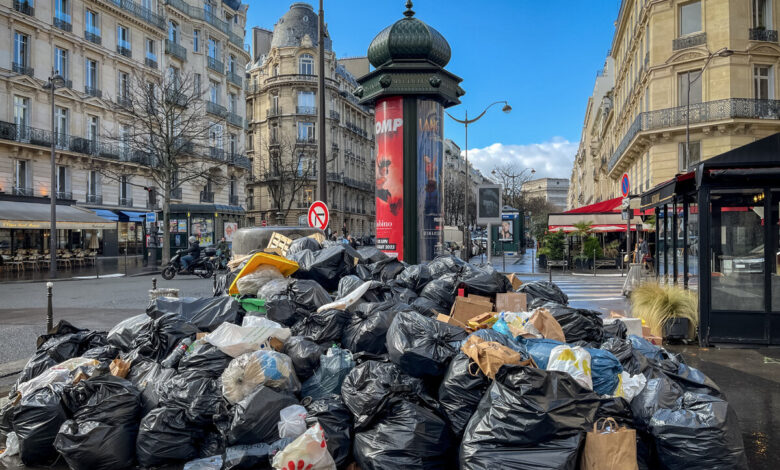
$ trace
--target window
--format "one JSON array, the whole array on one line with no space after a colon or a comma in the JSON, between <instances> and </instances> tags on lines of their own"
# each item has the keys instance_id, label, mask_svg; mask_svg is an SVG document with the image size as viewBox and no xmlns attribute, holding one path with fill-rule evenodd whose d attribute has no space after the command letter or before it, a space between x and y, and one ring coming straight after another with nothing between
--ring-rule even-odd
<instances>
[{"instance_id":1,"label":"window","mask_svg":"<svg viewBox=\"0 0 780 470\"><path fill-rule=\"evenodd\" d=\"M193 76L193 86L195 93L199 96L201 92L201 77L200 73L195 73Z\"/></svg>"},{"instance_id":2,"label":"window","mask_svg":"<svg viewBox=\"0 0 780 470\"><path fill-rule=\"evenodd\" d=\"M130 88L129 74L123 71L119 71L118 78L118 97L121 99L128 99L129 97Z\"/></svg>"},{"instance_id":3,"label":"window","mask_svg":"<svg viewBox=\"0 0 780 470\"><path fill-rule=\"evenodd\" d=\"M299 141L304 142L312 142L315 137L314 133L315 129L314 127L314 123L306 122L299 122L297 128L298 132L297 136Z\"/></svg>"},{"instance_id":4,"label":"window","mask_svg":"<svg viewBox=\"0 0 780 470\"><path fill-rule=\"evenodd\" d=\"M129 35L129 29L123 26L119 25L117 27L117 49L120 54L128 56L131 50L131 45Z\"/></svg>"},{"instance_id":5,"label":"window","mask_svg":"<svg viewBox=\"0 0 780 470\"><path fill-rule=\"evenodd\" d=\"M754 70L753 76L754 80L754 94L756 99L767 100L774 98L774 86L773 67L766 65L755 65L753 70Z\"/></svg>"},{"instance_id":6,"label":"window","mask_svg":"<svg viewBox=\"0 0 780 470\"><path fill-rule=\"evenodd\" d=\"M235 177L231 177L229 181L229 197L232 198L237 195L238 191L237 190L237 182Z\"/></svg>"},{"instance_id":7,"label":"window","mask_svg":"<svg viewBox=\"0 0 780 470\"><path fill-rule=\"evenodd\" d=\"M55 0L55 17L56 19L66 23L71 23L70 13L70 0Z\"/></svg>"},{"instance_id":8,"label":"window","mask_svg":"<svg viewBox=\"0 0 780 470\"><path fill-rule=\"evenodd\" d=\"M54 65L55 73L61 75L64 79L68 80L69 74L69 64L68 51L59 47L55 47L55 61Z\"/></svg>"},{"instance_id":9,"label":"window","mask_svg":"<svg viewBox=\"0 0 780 470\"><path fill-rule=\"evenodd\" d=\"M302 54L299 59L299 74L306 75L314 75L314 60L312 55L308 54Z\"/></svg>"},{"instance_id":10,"label":"window","mask_svg":"<svg viewBox=\"0 0 780 470\"><path fill-rule=\"evenodd\" d=\"M193 51L195 52L199 52L200 50L200 30L196 29L193 32Z\"/></svg>"},{"instance_id":11,"label":"window","mask_svg":"<svg viewBox=\"0 0 780 470\"><path fill-rule=\"evenodd\" d=\"M279 74L279 65L274 65L273 68L273 76L278 76Z\"/></svg>"},{"instance_id":12,"label":"window","mask_svg":"<svg viewBox=\"0 0 780 470\"><path fill-rule=\"evenodd\" d=\"M702 103L702 89L701 70L692 70L678 74L679 88L679 94L678 101L682 107L688 103L688 97L690 97L690 104ZM688 93L688 88L690 82L690 95Z\"/></svg>"},{"instance_id":13,"label":"window","mask_svg":"<svg viewBox=\"0 0 780 470\"><path fill-rule=\"evenodd\" d=\"M130 137L130 127L126 124L122 124L120 128L120 143L119 141L120 150L123 156L127 155L129 151Z\"/></svg>"},{"instance_id":14,"label":"window","mask_svg":"<svg viewBox=\"0 0 780 470\"><path fill-rule=\"evenodd\" d=\"M316 114L315 101L315 93L308 91L299 91L298 94L298 108L297 112L304 114Z\"/></svg>"},{"instance_id":15,"label":"window","mask_svg":"<svg viewBox=\"0 0 780 470\"><path fill-rule=\"evenodd\" d=\"M208 41L208 56L214 59L217 59L218 55L218 44L216 40L210 37Z\"/></svg>"},{"instance_id":16,"label":"window","mask_svg":"<svg viewBox=\"0 0 780 470\"><path fill-rule=\"evenodd\" d=\"M753 0L753 22L754 28L761 29L772 29L772 13L771 8L772 4L772 0Z\"/></svg>"},{"instance_id":17,"label":"window","mask_svg":"<svg viewBox=\"0 0 780 470\"><path fill-rule=\"evenodd\" d=\"M680 26L679 35L684 36L694 34L702 31L702 22L701 1L696 1L680 6Z\"/></svg>"},{"instance_id":18,"label":"window","mask_svg":"<svg viewBox=\"0 0 780 470\"><path fill-rule=\"evenodd\" d=\"M231 54L228 59L228 70L231 74L235 74L236 70L234 69L236 68L235 63L235 56Z\"/></svg>"},{"instance_id":19,"label":"window","mask_svg":"<svg viewBox=\"0 0 780 470\"><path fill-rule=\"evenodd\" d=\"M14 186L15 194L28 195L32 195L31 185L30 168L29 162L25 160L15 160Z\"/></svg>"},{"instance_id":20,"label":"window","mask_svg":"<svg viewBox=\"0 0 780 470\"><path fill-rule=\"evenodd\" d=\"M230 93L229 96L228 107L228 111L232 113L236 113L237 109L237 97L235 93Z\"/></svg>"},{"instance_id":21,"label":"window","mask_svg":"<svg viewBox=\"0 0 780 470\"><path fill-rule=\"evenodd\" d=\"M237 135L233 133L229 134L229 151L231 155L236 155L237 153Z\"/></svg>"},{"instance_id":22,"label":"window","mask_svg":"<svg viewBox=\"0 0 780 470\"><path fill-rule=\"evenodd\" d=\"M236 25L240 24L239 23L239 16L237 15L233 17L233 23Z\"/></svg>"},{"instance_id":23,"label":"window","mask_svg":"<svg viewBox=\"0 0 780 470\"><path fill-rule=\"evenodd\" d=\"M69 168L65 166L57 166L56 171L56 184L57 198L64 199L70 199L69 195L65 194L69 191L70 186L69 175Z\"/></svg>"},{"instance_id":24,"label":"window","mask_svg":"<svg viewBox=\"0 0 780 470\"><path fill-rule=\"evenodd\" d=\"M90 170L87 175L87 202L95 202L95 196L101 194L100 173L96 170Z\"/></svg>"},{"instance_id":25,"label":"window","mask_svg":"<svg viewBox=\"0 0 780 470\"><path fill-rule=\"evenodd\" d=\"M215 104L219 104L219 84L218 82L210 81L209 94L210 101Z\"/></svg>"},{"instance_id":26,"label":"window","mask_svg":"<svg viewBox=\"0 0 780 470\"><path fill-rule=\"evenodd\" d=\"M169 21L168 36L168 38L170 42L178 44L179 40L179 32L178 28L179 28L177 23L173 21Z\"/></svg>"},{"instance_id":27,"label":"window","mask_svg":"<svg viewBox=\"0 0 780 470\"><path fill-rule=\"evenodd\" d=\"M94 41L96 39L100 38L101 32L99 26L98 18L98 14L92 10L86 9L85 12L85 31L87 39Z\"/></svg>"},{"instance_id":28,"label":"window","mask_svg":"<svg viewBox=\"0 0 780 470\"><path fill-rule=\"evenodd\" d=\"M685 142L679 143L679 163L680 161L679 171L683 172L687 171L701 160L700 155L701 146L699 141L690 141L690 152L686 154L685 149L686 145Z\"/></svg>"},{"instance_id":29,"label":"window","mask_svg":"<svg viewBox=\"0 0 780 470\"><path fill-rule=\"evenodd\" d=\"M279 109L279 96L275 94L271 97L272 102L271 105L272 112L273 112L278 115Z\"/></svg>"},{"instance_id":30,"label":"window","mask_svg":"<svg viewBox=\"0 0 780 470\"><path fill-rule=\"evenodd\" d=\"M29 99L25 97L18 96L14 96L14 124L18 126L29 126Z\"/></svg>"},{"instance_id":31,"label":"window","mask_svg":"<svg viewBox=\"0 0 780 470\"><path fill-rule=\"evenodd\" d=\"M252 133L248 133L250 134L247 134L247 144L248 150L253 151L254 149L254 136Z\"/></svg>"},{"instance_id":32,"label":"window","mask_svg":"<svg viewBox=\"0 0 780 470\"><path fill-rule=\"evenodd\" d=\"M94 143L97 141L99 134L99 117L95 116L88 116L88 133L87 137L90 142Z\"/></svg>"},{"instance_id":33,"label":"window","mask_svg":"<svg viewBox=\"0 0 780 470\"><path fill-rule=\"evenodd\" d=\"M98 83L98 64L96 60L86 59L86 68L85 83L86 91L89 93L99 88Z\"/></svg>"},{"instance_id":34,"label":"window","mask_svg":"<svg viewBox=\"0 0 780 470\"><path fill-rule=\"evenodd\" d=\"M222 149L223 147L223 128L221 124L212 123L210 128L209 133L210 146L215 148Z\"/></svg>"},{"instance_id":35,"label":"window","mask_svg":"<svg viewBox=\"0 0 780 470\"><path fill-rule=\"evenodd\" d=\"M68 109L61 107L55 107L55 132L58 141L58 145L63 146L65 145L65 141L69 132L69 122Z\"/></svg>"},{"instance_id":36,"label":"window","mask_svg":"<svg viewBox=\"0 0 780 470\"><path fill-rule=\"evenodd\" d=\"M130 195L132 194L132 189L129 183L129 177L125 175L120 177L119 185L119 189L120 205L126 205L127 200L130 199Z\"/></svg>"},{"instance_id":37,"label":"window","mask_svg":"<svg viewBox=\"0 0 780 470\"><path fill-rule=\"evenodd\" d=\"M155 45L155 41L152 39L148 39L147 37L146 42L146 58L155 62L157 61L157 57L155 51L156 50Z\"/></svg>"},{"instance_id":38,"label":"window","mask_svg":"<svg viewBox=\"0 0 780 470\"><path fill-rule=\"evenodd\" d=\"M645 161L646 165L645 172L645 186L649 191L651 182L650 181L650 155L648 150Z\"/></svg>"},{"instance_id":39,"label":"window","mask_svg":"<svg viewBox=\"0 0 780 470\"><path fill-rule=\"evenodd\" d=\"M15 31L14 36L14 56L13 60L14 70L18 73L26 73L26 70L29 66L30 61L29 58L29 36Z\"/></svg>"},{"instance_id":40,"label":"window","mask_svg":"<svg viewBox=\"0 0 780 470\"><path fill-rule=\"evenodd\" d=\"M207 17L209 17L214 14L213 13L213 5L210 0L206 0L204 3L204 11Z\"/></svg>"},{"instance_id":41,"label":"window","mask_svg":"<svg viewBox=\"0 0 780 470\"><path fill-rule=\"evenodd\" d=\"M169 86L173 89L179 89L180 82L180 76L179 69L173 66L169 66L167 72L167 78L169 82Z\"/></svg>"}]
</instances>

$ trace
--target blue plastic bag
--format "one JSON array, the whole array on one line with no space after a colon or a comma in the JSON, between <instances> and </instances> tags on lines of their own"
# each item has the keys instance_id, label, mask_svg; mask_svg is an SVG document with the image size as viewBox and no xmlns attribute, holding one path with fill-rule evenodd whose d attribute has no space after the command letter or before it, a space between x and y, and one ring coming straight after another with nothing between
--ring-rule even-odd
<instances>
[{"instance_id":1,"label":"blue plastic bag","mask_svg":"<svg viewBox=\"0 0 780 470\"><path fill-rule=\"evenodd\" d=\"M521 344L525 343L528 353L534 360L534 361L540 369L547 369L548 364L551 351L555 347L564 344L564 343L554 340L549 339L523 338L518 338Z\"/></svg>"},{"instance_id":2,"label":"blue plastic bag","mask_svg":"<svg viewBox=\"0 0 780 470\"><path fill-rule=\"evenodd\" d=\"M633 350L638 351L646 357L654 361L662 361L664 358L664 351L659 347L654 345L644 338L634 335L629 335L628 339L630 340Z\"/></svg>"},{"instance_id":3,"label":"blue plastic bag","mask_svg":"<svg viewBox=\"0 0 780 470\"><path fill-rule=\"evenodd\" d=\"M591 372L594 392L601 395L612 395L617 387L619 382L619 375L623 369L618 359L609 351L599 349L585 348L591 354Z\"/></svg>"},{"instance_id":4,"label":"blue plastic bag","mask_svg":"<svg viewBox=\"0 0 780 470\"><path fill-rule=\"evenodd\" d=\"M320 366L310 379L304 382L301 389L301 396L306 396L310 397L314 400L325 398L333 394L340 395L342 383L351 370L355 367L355 363L352 354L349 350L333 346L326 354L320 356Z\"/></svg>"},{"instance_id":5,"label":"blue plastic bag","mask_svg":"<svg viewBox=\"0 0 780 470\"><path fill-rule=\"evenodd\" d=\"M505 321L503 313L501 313L498 320L493 324L492 329L510 338L514 338L514 336L509 330L507 322Z\"/></svg>"}]
</instances>

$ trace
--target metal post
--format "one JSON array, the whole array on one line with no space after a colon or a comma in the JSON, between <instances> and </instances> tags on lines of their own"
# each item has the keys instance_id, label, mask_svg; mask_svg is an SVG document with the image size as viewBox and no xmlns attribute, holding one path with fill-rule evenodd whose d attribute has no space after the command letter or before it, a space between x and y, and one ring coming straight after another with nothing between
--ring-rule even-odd
<instances>
[{"instance_id":1,"label":"metal post","mask_svg":"<svg viewBox=\"0 0 780 470\"><path fill-rule=\"evenodd\" d=\"M468 245L469 238L468 227L468 198L470 190L469 181L470 177L468 164L468 113L466 109L465 114L465 122L464 126L465 130L465 168L464 185L465 183L464 192L464 221L463 225L464 229L464 246ZM490 262L491 257L488 253L488 262ZM490 244L488 248L490 251Z\"/></svg>"},{"instance_id":2,"label":"metal post","mask_svg":"<svg viewBox=\"0 0 780 470\"><path fill-rule=\"evenodd\" d=\"M152 289L155 290L157 289L157 280L156 278L152 278Z\"/></svg>"},{"instance_id":3,"label":"metal post","mask_svg":"<svg viewBox=\"0 0 780 470\"><path fill-rule=\"evenodd\" d=\"M686 141L685 156L686 160L683 165L689 165L690 161L689 146L690 148L690 88L691 82L690 75L690 71L686 72L687 78L687 89L686 112Z\"/></svg>"},{"instance_id":4,"label":"metal post","mask_svg":"<svg viewBox=\"0 0 780 470\"><path fill-rule=\"evenodd\" d=\"M325 85L325 34L323 0L319 0L318 41L318 99L319 103L318 124L319 129L318 142L318 199L324 203L327 203L327 167L326 148L325 107L326 101L325 96L326 92Z\"/></svg>"},{"instance_id":5,"label":"metal post","mask_svg":"<svg viewBox=\"0 0 780 470\"><path fill-rule=\"evenodd\" d=\"M594 248L593 253L593 272L594 278L596 275L596 257L595 255L596 253Z\"/></svg>"},{"instance_id":6,"label":"metal post","mask_svg":"<svg viewBox=\"0 0 780 470\"><path fill-rule=\"evenodd\" d=\"M124 266L125 276L127 276L127 256L128 246L129 228L128 230L125 241L125 249L124 262Z\"/></svg>"},{"instance_id":7,"label":"metal post","mask_svg":"<svg viewBox=\"0 0 780 470\"><path fill-rule=\"evenodd\" d=\"M487 261L492 267L492 234L491 225L489 222L487 225L487 232L488 236L487 245Z\"/></svg>"},{"instance_id":8,"label":"metal post","mask_svg":"<svg viewBox=\"0 0 780 470\"><path fill-rule=\"evenodd\" d=\"M504 242L502 242L502 260L503 270L502 272L506 273L505 253L505 251Z\"/></svg>"},{"instance_id":9,"label":"metal post","mask_svg":"<svg viewBox=\"0 0 780 470\"><path fill-rule=\"evenodd\" d=\"M217 281L217 271L215 268L213 275L213 290L216 295Z\"/></svg>"},{"instance_id":10,"label":"metal post","mask_svg":"<svg viewBox=\"0 0 780 470\"><path fill-rule=\"evenodd\" d=\"M550 262L549 262L550 260L549 259L547 264L549 276L549 281L552 282L552 274Z\"/></svg>"},{"instance_id":11,"label":"metal post","mask_svg":"<svg viewBox=\"0 0 780 470\"><path fill-rule=\"evenodd\" d=\"M53 288L53 283L48 281L46 285L47 289L47 299L48 303L47 308L47 315L46 319L47 323L47 332L51 330L53 326L53 306L52 302Z\"/></svg>"},{"instance_id":12,"label":"metal post","mask_svg":"<svg viewBox=\"0 0 780 470\"><path fill-rule=\"evenodd\" d=\"M57 258L56 260L57 244L56 211L56 159L55 154L56 150L57 132L55 125L55 94L54 71L52 71L52 78L49 79L51 104L51 123L52 133L50 163L51 180L50 185L50 268L49 273L51 278L57 278Z\"/></svg>"},{"instance_id":13,"label":"metal post","mask_svg":"<svg viewBox=\"0 0 780 470\"><path fill-rule=\"evenodd\" d=\"M534 273L535 267L535 257L536 249L534 248L532 248L531 256L531 260L532 274Z\"/></svg>"},{"instance_id":14,"label":"metal post","mask_svg":"<svg viewBox=\"0 0 780 470\"><path fill-rule=\"evenodd\" d=\"M689 266L688 257L689 253L688 248L689 242L687 230L688 226L688 216L689 204L687 198L684 198L683 203L683 265L683 286L686 291L688 289L689 279Z\"/></svg>"}]
</instances>

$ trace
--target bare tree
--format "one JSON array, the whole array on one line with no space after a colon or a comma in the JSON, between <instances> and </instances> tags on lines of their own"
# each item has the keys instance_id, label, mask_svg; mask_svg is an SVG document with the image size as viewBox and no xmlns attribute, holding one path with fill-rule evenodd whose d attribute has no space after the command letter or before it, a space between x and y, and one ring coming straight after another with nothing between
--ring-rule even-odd
<instances>
[{"instance_id":1,"label":"bare tree","mask_svg":"<svg viewBox=\"0 0 780 470\"><path fill-rule=\"evenodd\" d=\"M495 180L503 186L503 196L504 204L509 205L521 211L525 212L526 208L522 188L524 184L532 179L535 170L528 168L522 169L518 163L506 163L497 166L490 172Z\"/></svg>"},{"instance_id":2,"label":"bare tree","mask_svg":"<svg viewBox=\"0 0 780 470\"><path fill-rule=\"evenodd\" d=\"M462 224L463 216L463 207L465 196L465 191L463 191L462 181L458 182L453 176L445 177L444 186L444 195L443 206L445 225L450 225L457 226Z\"/></svg>"},{"instance_id":3,"label":"bare tree","mask_svg":"<svg viewBox=\"0 0 780 470\"><path fill-rule=\"evenodd\" d=\"M316 157L313 151L305 147L306 142L301 142L291 137L273 137L262 142L264 152L259 161L259 177L263 179L267 187L272 204L271 210L275 210L280 223L286 220L299 194L306 189L311 189L313 196L316 185Z\"/></svg>"},{"instance_id":4,"label":"bare tree","mask_svg":"<svg viewBox=\"0 0 780 470\"><path fill-rule=\"evenodd\" d=\"M170 209L171 193L187 183L210 182L215 185L224 184L223 167L226 160L222 145L225 113L223 108L209 103L208 108L200 87L191 74L167 73L156 75L134 74L130 82L115 100L119 111L127 120L108 132L108 139L116 143L120 160L143 164L143 174L152 180L162 193L163 203L163 239L162 262L167 263L170 256ZM111 179L120 180L128 169L100 168L101 173ZM221 117L207 117L207 109L211 115L221 113Z\"/></svg>"}]
</instances>

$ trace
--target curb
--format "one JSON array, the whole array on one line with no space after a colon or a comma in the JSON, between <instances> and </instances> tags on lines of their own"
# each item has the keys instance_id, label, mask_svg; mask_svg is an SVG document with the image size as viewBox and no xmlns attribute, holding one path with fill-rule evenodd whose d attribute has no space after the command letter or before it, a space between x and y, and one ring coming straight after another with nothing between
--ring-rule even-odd
<instances>
[{"instance_id":1,"label":"curb","mask_svg":"<svg viewBox=\"0 0 780 470\"><path fill-rule=\"evenodd\" d=\"M0 378L4 378L6 377L15 375L20 373L29 360L29 358L23 359L6 363L0 364Z\"/></svg>"}]
</instances>

